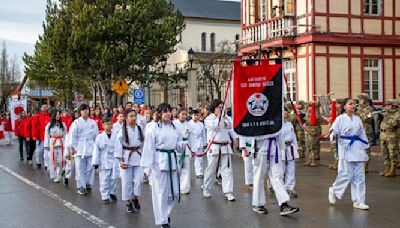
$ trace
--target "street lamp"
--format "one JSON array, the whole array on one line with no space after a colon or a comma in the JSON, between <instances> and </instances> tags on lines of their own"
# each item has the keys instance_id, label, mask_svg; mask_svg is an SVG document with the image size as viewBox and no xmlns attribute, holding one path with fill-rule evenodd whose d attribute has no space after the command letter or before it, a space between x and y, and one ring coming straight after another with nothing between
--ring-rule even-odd
<instances>
[{"instance_id":1,"label":"street lamp","mask_svg":"<svg viewBox=\"0 0 400 228\"><path fill-rule=\"evenodd\" d=\"M191 47L190 50L188 52L188 56L190 64L190 68L193 68L194 55L195 53Z\"/></svg>"},{"instance_id":2,"label":"street lamp","mask_svg":"<svg viewBox=\"0 0 400 228\"><path fill-rule=\"evenodd\" d=\"M164 102L167 103L168 103L168 89L169 79L168 74L165 74L165 70L167 62L167 58L164 56L162 56L160 60L160 62L162 70L162 77L165 81L164 82L163 94L164 98Z\"/></svg>"},{"instance_id":3,"label":"street lamp","mask_svg":"<svg viewBox=\"0 0 400 228\"><path fill-rule=\"evenodd\" d=\"M143 56L145 61L146 67L146 79L147 97L147 106L150 107L150 68L149 70L150 66L151 54L149 50L146 49L144 52Z\"/></svg>"}]
</instances>

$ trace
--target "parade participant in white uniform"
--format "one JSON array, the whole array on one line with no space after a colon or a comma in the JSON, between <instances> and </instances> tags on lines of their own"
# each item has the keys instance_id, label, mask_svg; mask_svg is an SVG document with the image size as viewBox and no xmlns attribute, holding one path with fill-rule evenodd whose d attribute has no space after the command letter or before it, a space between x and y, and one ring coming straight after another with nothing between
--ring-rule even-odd
<instances>
[{"instance_id":1,"label":"parade participant in white uniform","mask_svg":"<svg viewBox=\"0 0 400 228\"><path fill-rule=\"evenodd\" d=\"M143 131L144 131L147 123L146 118L142 115L140 113L140 106L136 103L134 103L132 107L133 110L136 111L137 114L137 118L136 123L140 126Z\"/></svg>"},{"instance_id":2,"label":"parade participant in white uniform","mask_svg":"<svg viewBox=\"0 0 400 228\"><path fill-rule=\"evenodd\" d=\"M254 158L254 185L252 195L252 199L253 211L262 214L267 214L268 212L264 205L266 204L265 189L264 185L265 175L267 175L275 192L276 198L280 207L280 215L285 216L299 211L299 209L295 207L289 206L287 202L291 199L286 191L282 179L281 156L280 149L285 147L284 139L281 132L275 136L270 136L263 139L254 139L252 143L252 155Z\"/></svg>"},{"instance_id":3,"label":"parade participant in white uniform","mask_svg":"<svg viewBox=\"0 0 400 228\"><path fill-rule=\"evenodd\" d=\"M65 155L65 169L64 184L67 185L69 184L69 180L72 176L72 175L74 168L74 161L71 142L71 131L69 131L66 136L65 139L64 147Z\"/></svg>"},{"instance_id":4,"label":"parade participant in white uniform","mask_svg":"<svg viewBox=\"0 0 400 228\"><path fill-rule=\"evenodd\" d=\"M156 126L149 128L146 132L142 159L140 164L145 168L145 172L151 179L153 209L156 225L162 225L162 227L170 227L170 215L175 203L179 198L179 179L177 159L176 150L180 148L179 142L181 141L178 131L175 128L171 121L171 106L164 103L159 105L158 110L161 116L159 121Z\"/></svg>"},{"instance_id":5,"label":"parade participant in white uniform","mask_svg":"<svg viewBox=\"0 0 400 228\"><path fill-rule=\"evenodd\" d=\"M254 176L253 171L253 160L251 156L251 151L253 138L249 137L239 136L239 147L242 151L242 156L244 163L245 180L245 184L247 185L249 191L253 191L253 180Z\"/></svg>"},{"instance_id":6,"label":"parade participant in white uniform","mask_svg":"<svg viewBox=\"0 0 400 228\"><path fill-rule=\"evenodd\" d=\"M208 158L208 165L205 170L204 181L202 186L203 190L203 196L207 198L211 197L210 189L219 171L222 177L222 189L226 199L233 202L235 199L233 192L233 177L231 157L233 153L231 146L230 133L232 125L226 116L220 117L222 113L223 105L222 101L217 99L212 102L210 109L211 113L205 120L205 127L207 131L207 142L210 144L207 156Z\"/></svg>"},{"instance_id":7,"label":"parade participant in white uniform","mask_svg":"<svg viewBox=\"0 0 400 228\"><path fill-rule=\"evenodd\" d=\"M125 118L124 114L120 113L117 116L117 123L116 121L113 125L112 132L113 136L112 138L114 141L114 146L115 144L115 140L117 139L116 135L122 127L125 120ZM113 171L112 178L116 179L120 178L120 172L119 163L118 159L115 159L114 162L114 166Z\"/></svg>"},{"instance_id":8,"label":"parade participant in white uniform","mask_svg":"<svg viewBox=\"0 0 400 228\"><path fill-rule=\"evenodd\" d=\"M288 119L288 113L286 109L284 112L284 123L282 127L282 135L284 139L285 145L283 149L281 150L282 154L282 173L283 175L285 188L290 197L293 198L297 197L297 194L294 189L295 185L295 159L298 159L299 157L297 141L293 125Z\"/></svg>"},{"instance_id":9,"label":"parade participant in white uniform","mask_svg":"<svg viewBox=\"0 0 400 228\"><path fill-rule=\"evenodd\" d=\"M64 168L64 147L65 137L67 133L66 127L64 123L62 123L61 118L61 111L57 110L53 110L51 113L51 122L46 125L45 130L44 145L45 151L48 151L49 165L50 178L56 183L60 182Z\"/></svg>"},{"instance_id":10,"label":"parade participant in white uniform","mask_svg":"<svg viewBox=\"0 0 400 228\"><path fill-rule=\"evenodd\" d=\"M189 144L189 138L191 134L191 129L189 123L186 121L187 117L187 111L183 109L178 112L178 119L174 120L173 123L180 135L180 138L182 138L182 148L177 151L178 160L178 164L180 171L180 192L183 194L189 194L190 190L190 176L191 178L190 169L191 171L190 164L191 148Z\"/></svg>"},{"instance_id":11,"label":"parade participant in white uniform","mask_svg":"<svg viewBox=\"0 0 400 228\"><path fill-rule=\"evenodd\" d=\"M117 122L114 123L112 128L112 132L115 134L121 129L125 119L124 114L120 113L121 114L118 114L117 118Z\"/></svg>"},{"instance_id":12,"label":"parade participant in white uniform","mask_svg":"<svg viewBox=\"0 0 400 228\"><path fill-rule=\"evenodd\" d=\"M95 169L99 169L99 185L102 200L104 204L110 203L110 200L117 200L116 193L117 178L113 178L113 171L115 163L114 150L115 141L114 138L115 134L112 134L112 123L111 118L106 117L102 119L102 124L103 132L97 136L95 143L92 159L92 163Z\"/></svg>"},{"instance_id":13,"label":"parade participant in white uniform","mask_svg":"<svg viewBox=\"0 0 400 228\"><path fill-rule=\"evenodd\" d=\"M85 195L89 192L91 192L91 187L93 183L94 179L94 171L92 163L92 156L94 144L99 131L97 125L95 121L89 118L89 108L86 104L82 104L79 109L81 117L74 121L70 128L71 136L71 145L73 152L75 160L75 177L77 184L78 194Z\"/></svg>"},{"instance_id":14,"label":"parade participant in white uniform","mask_svg":"<svg viewBox=\"0 0 400 228\"><path fill-rule=\"evenodd\" d=\"M114 155L119 161L122 190L122 200L127 201L126 208L126 212L133 213L135 208L136 210L140 210L140 206L138 198L141 194L141 190L143 181L143 176L144 174L143 169L140 165L142 148L142 143L144 139L141 127L136 122L137 113L132 109L130 110L126 110L124 124L117 134L117 138L115 144L115 151Z\"/></svg>"},{"instance_id":15,"label":"parade participant in white uniform","mask_svg":"<svg viewBox=\"0 0 400 228\"><path fill-rule=\"evenodd\" d=\"M192 110L190 113L191 117L191 121L190 119L189 124L191 131L191 133L189 137L189 144L191 148L192 156L194 159L195 173L197 178L203 178L204 174L204 170L203 165L204 156L203 148L207 146L206 139L206 131L203 123L199 121L199 118L201 114L196 110Z\"/></svg>"},{"instance_id":16,"label":"parade participant in white uniform","mask_svg":"<svg viewBox=\"0 0 400 228\"><path fill-rule=\"evenodd\" d=\"M369 146L367 136L361 120L358 116L354 115L355 109L355 103L353 99L348 98L345 99L342 113L334 122L331 127L333 137L338 138L338 158L339 162L338 167L338 174L334 183L329 189L329 201L331 204L335 204L336 198L341 199L343 196L348 185L351 184L351 195L353 203L353 207L359 209L368 210L369 206L365 204L365 196L366 192L364 166L364 162L368 160L368 155L365 153Z\"/></svg>"}]
</instances>

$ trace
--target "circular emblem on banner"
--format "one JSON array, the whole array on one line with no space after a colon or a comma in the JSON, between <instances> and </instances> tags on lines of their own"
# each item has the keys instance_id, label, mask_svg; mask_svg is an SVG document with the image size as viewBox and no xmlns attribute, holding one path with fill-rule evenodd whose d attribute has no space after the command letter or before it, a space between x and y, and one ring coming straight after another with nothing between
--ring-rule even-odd
<instances>
[{"instance_id":1,"label":"circular emblem on banner","mask_svg":"<svg viewBox=\"0 0 400 228\"><path fill-rule=\"evenodd\" d=\"M134 96L139 99L142 98L143 98L144 95L143 90L137 89L139 90L135 90L134 92Z\"/></svg>"},{"instance_id":2,"label":"circular emblem on banner","mask_svg":"<svg viewBox=\"0 0 400 228\"><path fill-rule=\"evenodd\" d=\"M24 111L24 108L21 106L16 106L14 109L14 114L18 116L20 116L18 115L22 112L20 111Z\"/></svg>"},{"instance_id":3,"label":"circular emblem on banner","mask_svg":"<svg viewBox=\"0 0 400 228\"><path fill-rule=\"evenodd\" d=\"M268 108L269 104L269 101L265 95L261 93L254 93L248 98L247 103L247 108L250 113L254 116L263 116L266 112Z\"/></svg>"}]
</instances>

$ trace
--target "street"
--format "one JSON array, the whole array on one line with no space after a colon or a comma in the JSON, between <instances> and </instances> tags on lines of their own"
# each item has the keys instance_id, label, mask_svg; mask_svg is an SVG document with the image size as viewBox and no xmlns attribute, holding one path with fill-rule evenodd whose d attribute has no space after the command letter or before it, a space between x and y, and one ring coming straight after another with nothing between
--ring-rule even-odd
<instances>
[{"instance_id":1,"label":"street","mask_svg":"<svg viewBox=\"0 0 400 228\"><path fill-rule=\"evenodd\" d=\"M300 212L291 216L285 217L279 216L279 208L274 196L267 195L267 208L270 212L266 215L261 215L251 211L251 195L244 184L243 161L235 156L233 163L235 181L234 185L236 201L231 203L225 200L219 186L215 186L211 191L212 198L204 199L200 188L201 180L195 178L192 170L192 189L190 195L182 195L181 202L176 206L171 218L172 227L186 227L195 228L200 227L317 227L398 227L400 223L400 178L383 178L376 173L383 168L382 158L376 156L372 157L371 173L366 175L367 189L366 203L371 207L370 211L364 211L353 209L350 197L350 187L342 200L338 200L335 207L328 204L328 188L335 179L335 171L329 170L327 165L331 163L332 157L331 153L322 153L322 165L316 168L303 167L301 159L297 162L296 189L299 196L290 203L301 208ZM16 143L10 146L0 145L0 227L4 228L13 227L127 227L155 227L151 202L151 193L149 184L144 184L141 199L142 210L138 213L130 214L125 213L125 204L120 199L120 185L117 192L118 202L104 205L101 201L98 186L98 175L92 193L87 196L77 195L75 187L75 181L71 180L69 186L52 183L44 169L39 170L34 166L28 166L25 161L20 163Z\"/></svg>"}]
</instances>

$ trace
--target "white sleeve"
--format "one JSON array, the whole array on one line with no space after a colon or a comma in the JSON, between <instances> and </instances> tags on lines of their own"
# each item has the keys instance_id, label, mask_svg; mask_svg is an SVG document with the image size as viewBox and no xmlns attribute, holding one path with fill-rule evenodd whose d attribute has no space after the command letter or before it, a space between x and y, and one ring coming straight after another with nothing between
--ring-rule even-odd
<instances>
[{"instance_id":1,"label":"white sleeve","mask_svg":"<svg viewBox=\"0 0 400 228\"><path fill-rule=\"evenodd\" d=\"M44 144L44 148L49 148L50 142L50 138L49 131L50 123L48 123L45 128Z\"/></svg>"},{"instance_id":2,"label":"white sleeve","mask_svg":"<svg viewBox=\"0 0 400 228\"><path fill-rule=\"evenodd\" d=\"M116 134L114 149L114 157L117 158L123 158L123 138L122 129L120 129Z\"/></svg>"},{"instance_id":3,"label":"white sleeve","mask_svg":"<svg viewBox=\"0 0 400 228\"><path fill-rule=\"evenodd\" d=\"M140 165L145 168L152 168L154 165L154 156L156 152L156 128L158 127L151 127L153 128L149 128L146 132L143 148L143 152L141 157L141 161Z\"/></svg>"},{"instance_id":4,"label":"white sleeve","mask_svg":"<svg viewBox=\"0 0 400 228\"><path fill-rule=\"evenodd\" d=\"M78 128L76 124L76 121L74 121L71 126L70 129L70 140L69 140L71 148L75 148L73 149L77 150L76 145L77 147L77 138Z\"/></svg>"},{"instance_id":5,"label":"white sleeve","mask_svg":"<svg viewBox=\"0 0 400 228\"><path fill-rule=\"evenodd\" d=\"M213 118L207 117L204 121L205 127L207 130L214 131L218 128L219 119L217 118Z\"/></svg>"},{"instance_id":6,"label":"white sleeve","mask_svg":"<svg viewBox=\"0 0 400 228\"><path fill-rule=\"evenodd\" d=\"M101 136L100 134L97 138L96 136L95 144L93 148L92 163L92 165L99 165L101 150L99 146L101 140Z\"/></svg>"}]
</instances>

